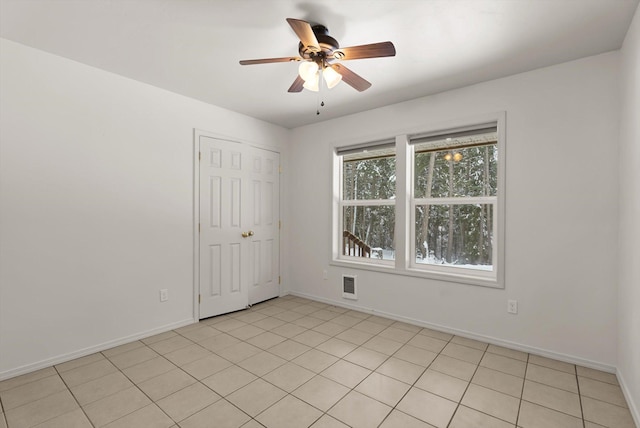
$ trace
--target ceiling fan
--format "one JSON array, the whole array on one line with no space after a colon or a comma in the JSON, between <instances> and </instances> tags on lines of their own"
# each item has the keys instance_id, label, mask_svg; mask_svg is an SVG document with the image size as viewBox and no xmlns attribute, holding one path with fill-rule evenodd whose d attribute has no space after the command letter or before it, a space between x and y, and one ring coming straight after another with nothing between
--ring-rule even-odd
<instances>
[{"instance_id":1,"label":"ceiling fan","mask_svg":"<svg viewBox=\"0 0 640 428\"><path fill-rule=\"evenodd\" d=\"M312 25L304 20L287 18L287 21L300 40L298 48L299 56L248 60L241 60L240 65L249 65L282 62L300 62L299 74L287 92L301 92L304 88L318 92L321 73L330 89L343 80L355 89L361 92L369 88L372 84L337 61L395 56L396 52L393 43L389 41L363 45L341 48L336 40L328 34L328 29L322 25Z\"/></svg>"}]
</instances>

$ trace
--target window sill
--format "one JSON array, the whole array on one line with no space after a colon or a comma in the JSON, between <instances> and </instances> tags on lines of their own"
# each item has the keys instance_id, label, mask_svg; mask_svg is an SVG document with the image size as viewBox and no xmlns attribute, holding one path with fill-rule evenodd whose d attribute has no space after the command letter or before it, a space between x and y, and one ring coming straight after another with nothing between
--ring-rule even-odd
<instances>
[{"instance_id":1,"label":"window sill","mask_svg":"<svg viewBox=\"0 0 640 428\"><path fill-rule=\"evenodd\" d=\"M428 271L422 269L408 268L398 268L394 266L367 263L348 260L335 259L330 262L331 267L332 266L363 270L395 275L428 279L449 282L466 285L471 285L497 289L504 289L504 285L498 279L469 275L465 275L453 273L444 273Z\"/></svg>"}]
</instances>

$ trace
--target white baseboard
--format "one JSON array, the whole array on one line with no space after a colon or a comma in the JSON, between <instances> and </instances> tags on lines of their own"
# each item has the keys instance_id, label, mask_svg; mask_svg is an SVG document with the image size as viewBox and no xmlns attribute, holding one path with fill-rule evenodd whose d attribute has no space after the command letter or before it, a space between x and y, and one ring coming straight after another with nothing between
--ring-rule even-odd
<instances>
[{"instance_id":1,"label":"white baseboard","mask_svg":"<svg viewBox=\"0 0 640 428\"><path fill-rule=\"evenodd\" d=\"M616 367L598 362L571 355L556 352L519 343L508 341L493 337L453 328L403 316L397 314L389 313L348 303L333 300L294 291L290 291L289 294L296 296L305 298L336 306L368 313L399 321L448 333L471 339L473 339L508 348L545 357L610 373L616 373Z\"/></svg>"},{"instance_id":2,"label":"white baseboard","mask_svg":"<svg viewBox=\"0 0 640 428\"><path fill-rule=\"evenodd\" d=\"M198 322L196 319L188 319L163 326L110 341L65 354L60 355L44 360L22 366L1 372L0 373L0 381L11 378L75 359L118 346L178 328Z\"/></svg>"},{"instance_id":3,"label":"white baseboard","mask_svg":"<svg viewBox=\"0 0 640 428\"><path fill-rule=\"evenodd\" d=\"M633 419L637 427L640 427L640 410L636 404L633 400L624 377L623 373L618 369L616 373L617 378L628 406Z\"/></svg>"}]
</instances>

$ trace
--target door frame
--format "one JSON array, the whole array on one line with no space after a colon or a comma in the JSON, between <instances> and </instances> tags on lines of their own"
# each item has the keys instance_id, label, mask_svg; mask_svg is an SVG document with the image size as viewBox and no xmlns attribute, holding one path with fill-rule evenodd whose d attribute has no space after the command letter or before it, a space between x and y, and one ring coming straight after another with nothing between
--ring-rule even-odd
<instances>
[{"instance_id":1,"label":"door frame","mask_svg":"<svg viewBox=\"0 0 640 428\"><path fill-rule=\"evenodd\" d=\"M199 231L200 217L200 157L199 142L201 136L228 141L259 149L278 153L282 163L282 155L280 149L271 145L266 144L262 145L241 139L194 128L193 133L193 225L193 312L194 323L200 321L200 306L199 302L200 286L200 235ZM278 232L279 250L279 257L278 264L279 274L282 275L282 253L281 228ZM281 221L282 205L282 176L280 175L278 190L280 196L278 210L278 220ZM279 296L282 292L282 285L280 282L279 287Z\"/></svg>"}]
</instances>

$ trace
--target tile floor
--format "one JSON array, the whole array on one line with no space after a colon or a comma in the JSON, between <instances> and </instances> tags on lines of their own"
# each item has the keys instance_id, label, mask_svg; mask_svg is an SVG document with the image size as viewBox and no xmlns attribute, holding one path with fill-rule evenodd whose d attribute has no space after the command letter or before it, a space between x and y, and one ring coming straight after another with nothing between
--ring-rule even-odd
<instances>
[{"instance_id":1,"label":"tile floor","mask_svg":"<svg viewBox=\"0 0 640 428\"><path fill-rule=\"evenodd\" d=\"M469 428L635 427L614 375L374 316L287 295L255 306L247 310L206 320L199 323L0 382L0 428L44 427L219 428L357 427L406 428L430 427Z\"/></svg>"}]
</instances>

